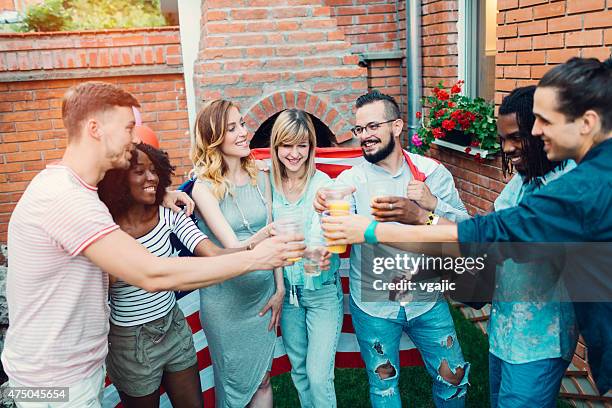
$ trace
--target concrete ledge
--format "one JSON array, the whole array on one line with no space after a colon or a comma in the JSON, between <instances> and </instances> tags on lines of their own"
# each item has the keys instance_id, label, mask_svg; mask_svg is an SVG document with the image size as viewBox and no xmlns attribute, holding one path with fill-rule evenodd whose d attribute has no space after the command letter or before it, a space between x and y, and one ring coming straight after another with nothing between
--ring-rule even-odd
<instances>
[{"instance_id":1,"label":"concrete ledge","mask_svg":"<svg viewBox=\"0 0 612 408\"><path fill-rule=\"evenodd\" d=\"M393 51L368 52L356 54L359 56L360 61L386 60L395 59L403 59L405 56L403 50L397 50Z\"/></svg>"},{"instance_id":2,"label":"concrete ledge","mask_svg":"<svg viewBox=\"0 0 612 408\"><path fill-rule=\"evenodd\" d=\"M153 66L145 65L138 67L115 67L92 69L65 69L41 70L22 72L17 72L13 71L0 73L0 82L19 82L45 80L53 80L83 78L98 78L109 77L162 75L183 74L183 65L169 66Z\"/></svg>"}]
</instances>

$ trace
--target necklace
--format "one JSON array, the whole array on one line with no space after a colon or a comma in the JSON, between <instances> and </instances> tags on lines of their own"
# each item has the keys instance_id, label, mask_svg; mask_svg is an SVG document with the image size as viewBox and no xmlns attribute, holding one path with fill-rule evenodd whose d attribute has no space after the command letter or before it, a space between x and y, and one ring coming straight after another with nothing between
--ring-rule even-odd
<instances>
[{"instance_id":1,"label":"necklace","mask_svg":"<svg viewBox=\"0 0 612 408\"><path fill-rule=\"evenodd\" d=\"M229 192L230 197L231 196L234 203L242 219L242 223L245 228L252 234L257 233L251 228L251 224L248 220L240 206L233 192ZM265 207L266 213L266 226L269 222L269 217L268 204L261 191L258 184L256 182L256 188L261 201Z\"/></svg>"}]
</instances>

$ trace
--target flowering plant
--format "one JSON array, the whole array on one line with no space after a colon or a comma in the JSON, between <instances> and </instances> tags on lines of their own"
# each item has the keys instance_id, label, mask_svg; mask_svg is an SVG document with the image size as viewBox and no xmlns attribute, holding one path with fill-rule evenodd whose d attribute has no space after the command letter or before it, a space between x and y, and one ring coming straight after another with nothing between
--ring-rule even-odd
<instances>
[{"instance_id":1,"label":"flowering plant","mask_svg":"<svg viewBox=\"0 0 612 408\"><path fill-rule=\"evenodd\" d=\"M449 133L458 131L470 136L470 145L465 149L466 153L470 153L472 147L477 147L486 150L490 154L499 151L499 144L494 113L494 105L479 97L475 98L460 95L464 81L458 81L447 92L441 81L433 90L432 95L422 98L421 104L429 106L429 110L425 116L421 111L416 113L416 117L421 120L421 127L411 136L410 151L421 154L428 151L431 143L436 139L445 139ZM476 159L480 161L480 155L476 154Z\"/></svg>"}]
</instances>

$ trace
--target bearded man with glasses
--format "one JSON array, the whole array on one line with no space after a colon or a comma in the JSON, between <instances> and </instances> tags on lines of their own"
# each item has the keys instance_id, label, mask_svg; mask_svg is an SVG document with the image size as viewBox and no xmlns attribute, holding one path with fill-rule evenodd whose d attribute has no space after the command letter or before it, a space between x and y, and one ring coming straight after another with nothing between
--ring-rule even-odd
<instances>
[{"instance_id":1,"label":"bearded man with glasses","mask_svg":"<svg viewBox=\"0 0 612 408\"><path fill-rule=\"evenodd\" d=\"M464 359L447 303L440 292L409 291L408 296L398 297L397 291L389 286L381 289L381 280L385 283L407 281L404 271L392 269L382 273L373 267L375 259L403 257L406 253L389 247L373 246L374 241L352 246L350 258L350 307L356 335L367 370L370 387L370 397L373 407L401 407L399 388L400 340L403 332L407 333L421 354L433 382L433 399L436 407L464 407L470 366ZM354 187L352 198L356 213L378 219L376 210L385 210L386 215L396 217L403 213L404 200L396 200L394 205L388 199L377 200L381 196L401 196L409 198L427 210L428 223L436 223L439 217L449 218L457 222L469 218L449 171L433 159L403 151L399 140L403 127L399 108L394 98L376 91L358 97L356 104L356 125L352 130L360 142L366 162L341 173L335 182ZM412 271L412 280L434 284L440 282L440 277L434 272L421 269ZM326 211L325 190L319 190L314 205L318 211ZM421 255L407 253L411 258Z\"/></svg>"}]
</instances>

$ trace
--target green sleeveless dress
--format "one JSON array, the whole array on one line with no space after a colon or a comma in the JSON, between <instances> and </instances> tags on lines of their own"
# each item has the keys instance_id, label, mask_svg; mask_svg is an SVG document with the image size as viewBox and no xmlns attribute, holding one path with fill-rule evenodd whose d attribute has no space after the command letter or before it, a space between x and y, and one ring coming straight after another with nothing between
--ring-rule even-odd
<instances>
[{"instance_id":1,"label":"green sleeveless dress","mask_svg":"<svg viewBox=\"0 0 612 408\"><path fill-rule=\"evenodd\" d=\"M265 374L271 368L276 340L276 330L268 331L270 312L260 317L259 312L266 304L275 291L273 270L252 272L200 290L200 320L207 339L214 371L216 407L243 407L247 405L258 388ZM227 194L219 204L223 214L240 241L246 239L265 226L268 222L267 209L265 202L266 184L266 175L260 171L257 179L258 188L250 183L234 187L234 195ZM219 242L202 218L196 224L212 241L221 246Z\"/></svg>"}]
</instances>

